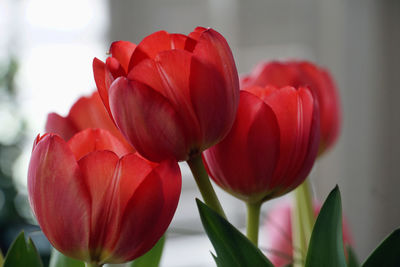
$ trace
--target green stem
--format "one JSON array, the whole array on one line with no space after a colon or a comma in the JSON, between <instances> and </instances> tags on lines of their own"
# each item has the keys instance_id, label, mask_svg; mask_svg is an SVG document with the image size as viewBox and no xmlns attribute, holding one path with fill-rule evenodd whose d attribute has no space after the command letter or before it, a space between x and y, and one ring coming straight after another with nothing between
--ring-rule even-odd
<instances>
[{"instance_id":1,"label":"green stem","mask_svg":"<svg viewBox=\"0 0 400 267\"><path fill-rule=\"evenodd\" d=\"M249 240L253 242L257 247L258 245L258 238L259 226L260 214L261 202L259 203L246 203L247 207L247 236Z\"/></svg>"},{"instance_id":2,"label":"green stem","mask_svg":"<svg viewBox=\"0 0 400 267\"><path fill-rule=\"evenodd\" d=\"M312 231L315 222L315 218L310 187L309 179L306 179L295 191L295 204L293 208L292 216L293 238L293 247L294 248L293 256L295 259L299 259L299 261L295 261L294 267L302 266L305 261L307 253L308 246Z\"/></svg>"},{"instance_id":3,"label":"green stem","mask_svg":"<svg viewBox=\"0 0 400 267\"><path fill-rule=\"evenodd\" d=\"M85 267L99 267L103 266L103 264L91 263L85 262Z\"/></svg>"},{"instance_id":4,"label":"green stem","mask_svg":"<svg viewBox=\"0 0 400 267\"><path fill-rule=\"evenodd\" d=\"M191 157L187 162L191 170L197 185L202 196L206 204L226 219L226 216L223 209L213 188L205 168L202 159L201 154Z\"/></svg>"}]
</instances>

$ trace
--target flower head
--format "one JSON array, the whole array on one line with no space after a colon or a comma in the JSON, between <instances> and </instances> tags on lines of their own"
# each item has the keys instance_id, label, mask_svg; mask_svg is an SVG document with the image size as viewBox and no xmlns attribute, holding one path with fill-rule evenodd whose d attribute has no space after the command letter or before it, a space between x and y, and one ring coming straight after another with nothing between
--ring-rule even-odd
<instances>
[{"instance_id":1,"label":"flower head","mask_svg":"<svg viewBox=\"0 0 400 267\"><path fill-rule=\"evenodd\" d=\"M104 129L88 129L76 134L67 142L54 133L36 137L28 170L28 190L31 207L44 233L55 248L64 254L77 259L100 264L125 262L138 257L150 249L164 233L170 222L177 206L181 187L181 178L178 164L173 161L164 161L160 163L149 162L135 153L131 153L119 140Z\"/></svg>"},{"instance_id":2,"label":"flower head","mask_svg":"<svg viewBox=\"0 0 400 267\"><path fill-rule=\"evenodd\" d=\"M239 98L239 83L235 63L230 49L224 37L214 30L199 27L187 36L180 34L171 34L164 31L156 32L146 37L137 45L124 41L115 42L111 45L110 52L111 56L104 63L96 58L93 62L94 75L98 90L106 108L120 130L141 155L153 161L160 161L167 158L172 158L179 161L188 160L191 155L197 154L222 140L231 128L235 117Z\"/></svg>"},{"instance_id":3,"label":"flower head","mask_svg":"<svg viewBox=\"0 0 400 267\"><path fill-rule=\"evenodd\" d=\"M251 87L240 92L240 102L235 122L228 136L221 142L203 153L203 159L212 178L217 184L230 193L250 203L261 202L284 194L292 190L304 181L312 167L318 152L319 136L319 120L318 106L311 91L307 88L302 87L298 89L291 87L284 87L279 89L275 87Z\"/></svg>"}]
</instances>

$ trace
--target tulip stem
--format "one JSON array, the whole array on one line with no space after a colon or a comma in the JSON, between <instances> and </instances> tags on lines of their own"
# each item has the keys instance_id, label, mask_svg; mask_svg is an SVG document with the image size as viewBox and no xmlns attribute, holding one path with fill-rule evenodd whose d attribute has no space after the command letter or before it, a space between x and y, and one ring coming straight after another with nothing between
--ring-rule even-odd
<instances>
[{"instance_id":1,"label":"tulip stem","mask_svg":"<svg viewBox=\"0 0 400 267\"><path fill-rule=\"evenodd\" d=\"M299 250L295 250L293 256L302 260L304 262L307 254L308 246L312 231L315 221L314 209L313 208L311 192L309 179L307 179L294 191L295 195L295 204L292 212L293 241L293 248L299 248ZM293 266L297 266L296 264Z\"/></svg>"},{"instance_id":2,"label":"tulip stem","mask_svg":"<svg viewBox=\"0 0 400 267\"><path fill-rule=\"evenodd\" d=\"M226 216L217 196L214 190L207 173L202 160L201 153L190 158L187 162L190 168L203 199L208 206L218 213L223 217L226 218Z\"/></svg>"},{"instance_id":3,"label":"tulip stem","mask_svg":"<svg viewBox=\"0 0 400 267\"><path fill-rule=\"evenodd\" d=\"M259 226L260 214L261 202L257 202L259 203L246 203L247 207L247 236L250 241L255 245L258 246L258 238Z\"/></svg>"},{"instance_id":4,"label":"tulip stem","mask_svg":"<svg viewBox=\"0 0 400 267\"><path fill-rule=\"evenodd\" d=\"M103 266L103 264L91 263L85 262L85 267L99 267Z\"/></svg>"}]
</instances>

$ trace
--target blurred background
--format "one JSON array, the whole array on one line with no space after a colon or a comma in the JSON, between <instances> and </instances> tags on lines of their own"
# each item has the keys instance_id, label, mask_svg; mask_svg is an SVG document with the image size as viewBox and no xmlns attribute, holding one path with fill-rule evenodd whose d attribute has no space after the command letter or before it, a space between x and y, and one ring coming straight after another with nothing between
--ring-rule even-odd
<instances>
[{"instance_id":1,"label":"blurred background","mask_svg":"<svg viewBox=\"0 0 400 267\"><path fill-rule=\"evenodd\" d=\"M339 87L342 101L343 115L342 131L337 145L319 160L312 173L315 197L323 201L335 184L339 184L342 194L343 206L354 240L354 247L362 262L379 242L395 228L400 226L400 208L398 198L400 190L400 104L400 1L394 0L279 0L253 0L249 1L233 0L78 0L62 1L40 0L1 0L0 5L0 125L0 244L3 253L21 228L30 233L44 257L48 256L50 247L34 222L26 197L26 174L33 140L37 134L43 132L47 114L52 111L66 116L70 107L79 96L91 94L95 86L91 66L94 56L104 60L111 40L127 40L137 43L148 34L161 29L173 32L188 33L198 25L214 28L225 36L233 51L239 73L247 73L260 60L297 58L310 60L330 70ZM209 252L211 245L203 233L193 198L199 196L186 164L182 164L184 188L178 209L170 230L161 266L214 266ZM222 201L230 219L239 227L244 227L244 205L224 193ZM263 206L264 218L268 211L270 203Z\"/></svg>"}]
</instances>

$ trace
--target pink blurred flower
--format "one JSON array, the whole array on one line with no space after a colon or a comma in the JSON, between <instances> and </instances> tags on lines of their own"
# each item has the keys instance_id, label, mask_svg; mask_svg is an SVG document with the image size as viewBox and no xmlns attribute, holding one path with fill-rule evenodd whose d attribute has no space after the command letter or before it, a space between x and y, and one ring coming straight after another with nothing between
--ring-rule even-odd
<instances>
[{"instance_id":1,"label":"pink blurred flower","mask_svg":"<svg viewBox=\"0 0 400 267\"><path fill-rule=\"evenodd\" d=\"M289 201L282 201L275 206L270 210L268 212L264 225L265 232L266 234L267 244L260 246L266 249L266 254L269 260L277 267L285 266L293 261L292 257L293 253L292 238L292 225L291 221L292 209L292 203ZM344 245L350 245L353 243L348 226L344 217L343 222L343 237ZM314 212L317 217L322 206L320 203L314 202Z\"/></svg>"}]
</instances>

